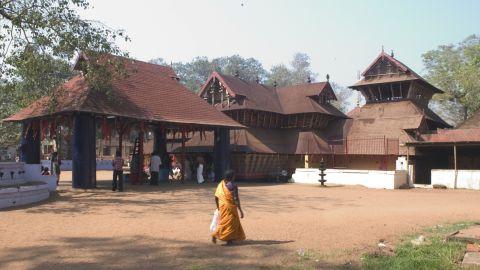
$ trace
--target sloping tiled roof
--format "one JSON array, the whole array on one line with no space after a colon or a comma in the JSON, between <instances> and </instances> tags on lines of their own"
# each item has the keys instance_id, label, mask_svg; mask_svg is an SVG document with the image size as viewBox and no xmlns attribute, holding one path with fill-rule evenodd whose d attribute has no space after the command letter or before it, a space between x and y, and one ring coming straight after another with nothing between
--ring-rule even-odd
<instances>
[{"instance_id":1,"label":"sloping tiled roof","mask_svg":"<svg viewBox=\"0 0 480 270\"><path fill-rule=\"evenodd\" d=\"M347 118L346 115L329 103L320 104L311 98L311 97L322 94L326 94L330 96L332 100L337 100L329 82L319 82L317 83L309 83L305 84L288 86L277 89L277 94L281 104L282 108L284 114L311 113L318 113L330 115L343 118Z\"/></svg>"},{"instance_id":2,"label":"sloping tiled roof","mask_svg":"<svg viewBox=\"0 0 480 270\"><path fill-rule=\"evenodd\" d=\"M249 129L235 130L230 130L230 149L235 152L258 153L273 154L277 153L284 154L326 154L330 153L330 148L325 137L320 131L316 131L282 130L277 129L273 130L250 128ZM195 134L190 140L186 142L186 152L209 152L213 151L213 132L206 132L204 137L201 138L199 134ZM171 146L172 150L179 150L180 144Z\"/></svg>"},{"instance_id":3,"label":"sloping tiled roof","mask_svg":"<svg viewBox=\"0 0 480 270\"><path fill-rule=\"evenodd\" d=\"M221 110L244 109L248 109L273 112L278 113L282 113L282 109L275 90L274 88L260 83L246 81L234 76L225 75L215 72L211 75L220 80L232 96L240 95L246 98L243 105L233 104L228 108L225 107ZM201 92L205 91L203 88Z\"/></svg>"},{"instance_id":4,"label":"sloping tiled roof","mask_svg":"<svg viewBox=\"0 0 480 270\"><path fill-rule=\"evenodd\" d=\"M123 61L128 76L113 79L111 95L107 97L103 92L93 90L89 88L84 77L80 75L73 78L57 89L55 93L60 93L56 108L49 108L44 105L51 103L49 97L42 98L16 114L4 120L6 121L20 121L30 118L34 118L56 113L67 112L90 112L98 114L120 116L144 120L203 125L237 127L244 127L219 111L218 111L178 82L176 75L170 67L162 66L135 60L123 58L118 58Z\"/></svg>"},{"instance_id":5,"label":"sloping tiled roof","mask_svg":"<svg viewBox=\"0 0 480 270\"><path fill-rule=\"evenodd\" d=\"M229 94L233 96L242 96L246 98L243 104L233 103L229 107L217 108L224 111L229 110L248 109L272 112L284 114L313 113L318 113L330 115L338 117L347 118L347 116L330 104L319 104L311 98L320 94L326 94L330 96L332 100L337 100L329 82L309 83L276 88L255 82L246 81L234 76L225 75L214 71L199 93L199 96L203 94L211 84L213 79L219 80L226 89Z\"/></svg>"},{"instance_id":6,"label":"sloping tiled roof","mask_svg":"<svg viewBox=\"0 0 480 270\"><path fill-rule=\"evenodd\" d=\"M362 74L363 78L355 84L349 87L356 89L359 86L388 83L395 82L410 81L414 80L419 81L424 84L430 88L436 93L443 93L442 90L434 86L427 81L422 77L400 61L392 56L382 51L377 57L367 68ZM399 70L404 72L399 74L388 74L376 76L366 76L367 72L374 67L377 62L382 59L387 59L391 63L396 66Z\"/></svg>"},{"instance_id":7,"label":"sloping tiled roof","mask_svg":"<svg viewBox=\"0 0 480 270\"><path fill-rule=\"evenodd\" d=\"M421 130L426 129L426 120L434 121L440 127L446 128L448 125L429 109L421 106L415 102L410 100L402 100L404 101L373 103L368 103L361 107L357 107L347 115L352 118L344 120L343 125L342 133L337 135L332 133L333 137L353 140L375 138L383 137L387 139L398 139L400 144L415 141L406 131L413 130ZM357 147L354 145L350 145L349 151L357 151L351 147ZM334 129L338 131L339 129L337 125ZM401 154L405 150L401 148L400 150Z\"/></svg>"},{"instance_id":8,"label":"sloping tiled roof","mask_svg":"<svg viewBox=\"0 0 480 270\"><path fill-rule=\"evenodd\" d=\"M430 134L421 134L421 139L417 142L412 143L414 144L427 144L450 143L480 143L480 127L475 129L451 129L443 130L439 129L437 132Z\"/></svg>"}]
</instances>

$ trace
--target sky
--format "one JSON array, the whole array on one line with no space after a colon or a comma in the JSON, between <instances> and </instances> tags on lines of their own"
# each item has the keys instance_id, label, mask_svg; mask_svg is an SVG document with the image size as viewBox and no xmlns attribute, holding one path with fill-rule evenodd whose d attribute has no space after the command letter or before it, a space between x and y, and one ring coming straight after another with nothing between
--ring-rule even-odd
<instances>
[{"instance_id":1,"label":"sky","mask_svg":"<svg viewBox=\"0 0 480 270\"><path fill-rule=\"evenodd\" d=\"M316 80L325 80L326 73L330 75L331 80L346 86L354 84L358 78L358 73L363 71L380 52L383 45L387 53L394 49L395 57L418 73L423 74L422 54L439 46L460 42L469 35L480 34L480 0L403 0L399 1L363 0L350 0L194 0L155 1L139 0L132 1L120 0L90 0L91 6L88 10L79 12L83 18L102 22L111 28L125 30L131 39L129 43L120 43L121 48L129 52L131 57L145 61L160 57L168 62L189 61L198 56L217 57L237 54L258 59L268 71L272 65L290 62L294 53L303 52L310 56L313 71L319 74Z\"/></svg>"}]
</instances>

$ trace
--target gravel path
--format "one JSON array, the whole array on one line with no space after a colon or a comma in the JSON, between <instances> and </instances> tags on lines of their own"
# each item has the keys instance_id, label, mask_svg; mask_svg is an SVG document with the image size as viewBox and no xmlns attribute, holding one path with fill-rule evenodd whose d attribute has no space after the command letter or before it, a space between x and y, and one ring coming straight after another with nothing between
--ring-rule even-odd
<instances>
[{"instance_id":1,"label":"gravel path","mask_svg":"<svg viewBox=\"0 0 480 270\"><path fill-rule=\"evenodd\" d=\"M374 247L380 238L393 243L401 235L412 232L423 226L430 226L440 223L479 219L480 215L480 192L464 190L434 190L426 189L404 190L376 190L359 187L339 187L321 188L307 185L291 184L272 185L268 184L240 184L240 194L245 214L242 221L247 237L244 244L232 247L211 244L208 229L214 206L213 194L215 185L175 184L157 186L127 186L125 193L113 193L108 189L109 181L99 181L99 188L91 191L72 190L69 186L70 175L66 174L62 178L60 191L45 203L0 212L0 269L259 269L264 269L275 266L279 268L298 263L297 250L307 250L318 259L317 267L336 267L350 260L357 260L362 253ZM99 178L108 179L111 174L100 171Z\"/></svg>"}]
</instances>

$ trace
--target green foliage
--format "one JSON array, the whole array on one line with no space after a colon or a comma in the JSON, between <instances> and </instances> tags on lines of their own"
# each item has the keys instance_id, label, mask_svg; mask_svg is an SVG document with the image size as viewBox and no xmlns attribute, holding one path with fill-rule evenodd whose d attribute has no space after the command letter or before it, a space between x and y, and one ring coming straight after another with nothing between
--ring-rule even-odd
<instances>
[{"instance_id":1,"label":"green foliage","mask_svg":"<svg viewBox=\"0 0 480 270\"><path fill-rule=\"evenodd\" d=\"M452 123L457 123L465 119L480 108L480 75L480 42L480 36L474 35L468 37L463 41L457 44L443 45L434 50L429 51L423 54L423 61L427 70L426 79L445 91L445 94L434 96L440 108L440 114Z\"/></svg>"},{"instance_id":2,"label":"green foliage","mask_svg":"<svg viewBox=\"0 0 480 270\"><path fill-rule=\"evenodd\" d=\"M223 74L233 76L238 73L238 76L242 79L248 81L255 81L257 78L263 80L267 73L260 62L253 58L244 58L238 55L231 56L215 58L210 61L207 57L195 57L192 61L184 63L180 62L172 63L172 67L180 78L182 83L193 92L198 92L213 71L219 72ZM167 64L163 58L157 58L149 61L152 63L163 65Z\"/></svg>"},{"instance_id":3,"label":"green foliage","mask_svg":"<svg viewBox=\"0 0 480 270\"><path fill-rule=\"evenodd\" d=\"M272 85L276 84L279 87L290 85L306 83L310 77L311 82L315 81L317 74L312 71L311 68L310 58L307 54L303 53L295 53L290 64L290 68L283 64L274 65L271 69L267 77L267 84Z\"/></svg>"},{"instance_id":4,"label":"green foliage","mask_svg":"<svg viewBox=\"0 0 480 270\"><path fill-rule=\"evenodd\" d=\"M50 95L59 84L73 75L69 61L81 52L87 53L90 59L96 59L105 53L125 55L114 42L119 39L128 40L123 31L112 30L97 22L82 19L77 13L77 9L87 9L89 5L88 0L0 0L0 88L1 94L0 115L2 119L16 112L41 96ZM119 63L108 63L91 60L91 64L85 67L86 77L91 86L97 89L108 89L108 84L112 76L121 71L123 66ZM0 123L0 145L13 144L18 135L18 129L9 124Z\"/></svg>"},{"instance_id":5,"label":"green foliage","mask_svg":"<svg viewBox=\"0 0 480 270\"><path fill-rule=\"evenodd\" d=\"M426 236L426 243L418 246L413 246L409 241L416 237L407 237L406 240L396 247L394 256L371 254L366 255L363 259L363 269L372 270L380 269L385 270L403 270L416 269L420 270L453 269L460 269L458 262L460 261L464 253L465 247L465 243L454 241L444 241L446 234L450 233L457 230L469 227L472 223L467 222L465 223L460 223L444 226L439 226L425 230Z\"/></svg>"}]
</instances>

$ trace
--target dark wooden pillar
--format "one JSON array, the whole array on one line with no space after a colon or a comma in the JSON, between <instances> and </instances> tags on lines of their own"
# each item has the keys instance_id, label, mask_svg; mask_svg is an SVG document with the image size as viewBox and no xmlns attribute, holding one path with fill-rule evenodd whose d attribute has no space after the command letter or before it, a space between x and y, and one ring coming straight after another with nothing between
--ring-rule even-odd
<instances>
[{"instance_id":1,"label":"dark wooden pillar","mask_svg":"<svg viewBox=\"0 0 480 270\"><path fill-rule=\"evenodd\" d=\"M166 153L166 139L165 132L162 132L162 131L160 127L156 127L154 130L154 144L153 149L155 150L162 159Z\"/></svg>"},{"instance_id":2,"label":"dark wooden pillar","mask_svg":"<svg viewBox=\"0 0 480 270\"><path fill-rule=\"evenodd\" d=\"M23 122L23 130L21 139L21 143L19 157L21 162L25 162L27 164L40 164L40 136L39 131L32 128L27 129L29 123Z\"/></svg>"},{"instance_id":3,"label":"dark wooden pillar","mask_svg":"<svg viewBox=\"0 0 480 270\"><path fill-rule=\"evenodd\" d=\"M224 177L225 171L229 169L230 153L229 147L230 145L230 140L229 129L225 128L216 128L214 132L214 157L215 179L218 181Z\"/></svg>"},{"instance_id":4,"label":"dark wooden pillar","mask_svg":"<svg viewBox=\"0 0 480 270\"><path fill-rule=\"evenodd\" d=\"M95 134L95 119L93 115L82 113L75 115L73 127L72 146L72 188L82 188L87 189L96 187L96 156L95 149L96 145Z\"/></svg>"}]
</instances>

